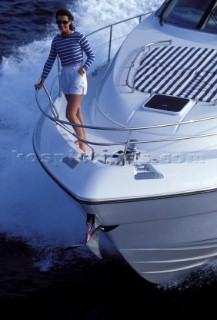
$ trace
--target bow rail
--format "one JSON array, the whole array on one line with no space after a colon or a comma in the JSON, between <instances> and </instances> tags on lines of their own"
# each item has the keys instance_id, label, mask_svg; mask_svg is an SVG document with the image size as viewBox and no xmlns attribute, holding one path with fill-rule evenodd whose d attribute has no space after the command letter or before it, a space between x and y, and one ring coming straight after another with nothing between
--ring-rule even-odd
<instances>
[{"instance_id":1,"label":"bow rail","mask_svg":"<svg viewBox=\"0 0 217 320\"><path fill-rule=\"evenodd\" d=\"M137 140L131 139L132 135L135 131L139 132L150 129L164 128L166 127L186 125L191 125L195 123L213 120L217 120L217 115L215 116L178 122L168 123L162 123L154 125L138 127L105 127L85 125L81 125L63 120L59 119L59 114L52 97L53 93L52 93L55 82L58 80L58 96L61 97L62 93L61 89L60 76L60 62L58 58L58 73L52 83L50 93L47 89L44 84L43 87L45 92L49 100L50 104L50 110L46 111L44 109L41 105L38 95L38 90L35 91L35 96L37 104L42 114L58 125L60 126L72 135L77 139L87 144L92 151L92 159L94 159L95 152L93 146L113 146L120 145L124 146L124 155L126 155L127 150L133 146L140 144L155 143L160 143L170 141L179 141L189 139L201 138L205 137L216 136L217 132L175 137L174 136L152 140ZM73 127L82 127L86 129L95 130L118 132L128 132L126 141L110 142L112 143L104 142L90 141L81 139L73 130ZM144 16L153 12L149 12L144 14L138 15L128 19L125 19L119 22L111 24L90 33L86 36L90 36L102 31L103 30L109 30L108 52L107 59L106 64L111 60L112 42L117 39L113 39L113 30L114 26L120 25L122 23L127 22L134 19L138 19L140 24L143 16ZM129 86L129 80L127 77L127 83ZM69 129L70 126L72 130Z\"/></svg>"}]
</instances>

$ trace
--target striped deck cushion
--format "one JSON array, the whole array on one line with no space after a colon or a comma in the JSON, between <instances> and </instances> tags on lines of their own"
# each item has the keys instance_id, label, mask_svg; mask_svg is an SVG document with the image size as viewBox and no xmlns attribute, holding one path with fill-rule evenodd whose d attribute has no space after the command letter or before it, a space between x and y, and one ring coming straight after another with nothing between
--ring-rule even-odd
<instances>
[{"instance_id":1,"label":"striped deck cushion","mask_svg":"<svg viewBox=\"0 0 217 320\"><path fill-rule=\"evenodd\" d=\"M172 46L154 47L145 57L141 62L135 77L134 86L137 90L144 92L172 95L193 99L196 99L200 101L210 102L217 99L217 53L215 49L188 47Z\"/></svg>"}]
</instances>

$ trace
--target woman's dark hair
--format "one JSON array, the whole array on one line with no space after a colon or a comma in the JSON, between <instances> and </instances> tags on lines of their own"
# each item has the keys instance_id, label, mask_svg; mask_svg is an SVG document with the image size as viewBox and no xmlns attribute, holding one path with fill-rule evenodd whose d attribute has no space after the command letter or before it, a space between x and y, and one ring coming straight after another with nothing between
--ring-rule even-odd
<instances>
[{"instance_id":1,"label":"woman's dark hair","mask_svg":"<svg viewBox=\"0 0 217 320\"><path fill-rule=\"evenodd\" d=\"M56 18L57 20L58 16L66 16L70 19L68 20L74 21L74 17L70 11L66 9L60 9L56 11ZM70 24L70 30L75 30L75 28L73 24Z\"/></svg>"}]
</instances>

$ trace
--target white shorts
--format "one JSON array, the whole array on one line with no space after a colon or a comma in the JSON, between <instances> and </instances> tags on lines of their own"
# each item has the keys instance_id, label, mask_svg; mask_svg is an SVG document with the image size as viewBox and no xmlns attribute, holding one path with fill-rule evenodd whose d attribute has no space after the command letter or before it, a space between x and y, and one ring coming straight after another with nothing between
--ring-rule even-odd
<instances>
[{"instance_id":1,"label":"white shorts","mask_svg":"<svg viewBox=\"0 0 217 320\"><path fill-rule=\"evenodd\" d=\"M80 66L65 66L67 67L62 67L61 74L61 82L62 90L64 94L71 94L86 95L87 91L87 83L86 72L82 77L78 72L78 70L82 67Z\"/></svg>"}]
</instances>

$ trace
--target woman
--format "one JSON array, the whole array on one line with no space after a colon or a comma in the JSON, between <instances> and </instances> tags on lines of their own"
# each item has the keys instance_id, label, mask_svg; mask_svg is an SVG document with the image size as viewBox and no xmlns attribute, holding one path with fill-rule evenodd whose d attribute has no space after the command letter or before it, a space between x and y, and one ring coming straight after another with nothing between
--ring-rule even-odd
<instances>
[{"instance_id":1,"label":"woman","mask_svg":"<svg viewBox=\"0 0 217 320\"><path fill-rule=\"evenodd\" d=\"M49 74L56 58L58 54L60 59L62 68L61 73L61 81L62 89L67 101L66 116L68 120L72 123L84 125L80 104L83 97L87 91L87 82L86 73L88 69L95 60L95 56L90 46L86 37L82 34L76 31L72 23L74 19L73 15L66 9L61 9L56 12L56 21L61 33L55 36L52 42L49 56L44 66L40 82L34 85L38 91L42 88L45 80ZM76 133L81 139L86 140L85 128L74 126L74 129ZM86 152L86 144L79 140L74 141L82 151ZM83 60L83 53L85 53L87 57L85 63Z\"/></svg>"}]
</instances>

